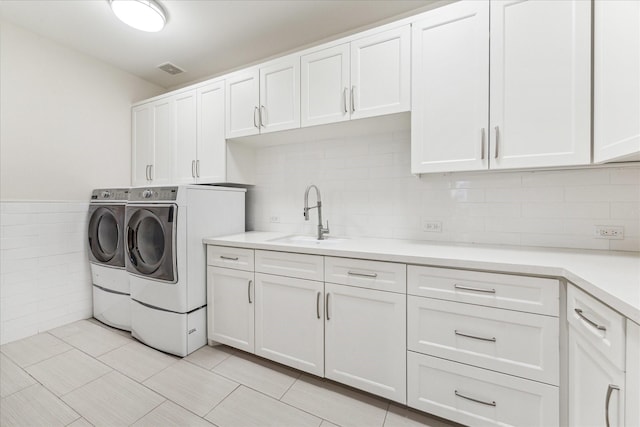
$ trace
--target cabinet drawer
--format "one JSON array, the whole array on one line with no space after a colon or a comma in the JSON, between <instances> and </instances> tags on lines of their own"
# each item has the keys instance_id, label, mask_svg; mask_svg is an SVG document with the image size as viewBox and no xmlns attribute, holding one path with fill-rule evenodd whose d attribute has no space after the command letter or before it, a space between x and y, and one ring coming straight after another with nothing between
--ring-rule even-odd
<instances>
[{"instance_id":1,"label":"cabinet drawer","mask_svg":"<svg viewBox=\"0 0 640 427\"><path fill-rule=\"evenodd\" d=\"M625 370L625 318L621 315L570 283L567 292L567 318L574 330L582 335L599 351L619 369Z\"/></svg>"},{"instance_id":2,"label":"cabinet drawer","mask_svg":"<svg viewBox=\"0 0 640 427\"><path fill-rule=\"evenodd\" d=\"M323 281L323 256L273 251L255 250L255 271L257 272L298 278L317 281Z\"/></svg>"},{"instance_id":3,"label":"cabinet drawer","mask_svg":"<svg viewBox=\"0 0 640 427\"><path fill-rule=\"evenodd\" d=\"M408 296L408 346L410 350L527 378L555 385L559 384L559 327L558 318L514 311L412 296Z\"/></svg>"},{"instance_id":4,"label":"cabinet drawer","mask_svg":"<svg viewBox=\"0 0 640 427\"><path fill-rule=\"evenodd\" d=\"M328 282L378 290L389 291L399 293L406 293L406 265L397 263L374 261L332 257L325 257L325 281Z\"/></svg>"},{"instance_id":5,"label":"cabinet drawer","mask_svg":"<svg viewBox=\"0 0 640 427\"><path fill-rule=\"evenodd\" d=\"M250 249L217 246L209 245L207 248L207 265L221 267L231 268L248 271L254 271L254 250Z\"/></svg>"},{"instance_id":6,"label":"cabinet drawer","mask_svg":"<svg viewBox=\"0 0 640 427\"><path fill-rule=\"evenodd\" d=\"M414 295L515 310L557 316L559 312L559 282L555 279L542 278L504 274L410 265L408 269L408 293Z\"/></svg>"},{"instance_id":7,"label":"cabinet drawer","mask_svg":"<svg viewBox=\"0 0 640 427\"><path fill-rule=\"evenodd\" d=\"M557 387L479 368L408 351L408 406L467 425L555 426L559 425L559 393Z\"/></svg>"}]
</instances>

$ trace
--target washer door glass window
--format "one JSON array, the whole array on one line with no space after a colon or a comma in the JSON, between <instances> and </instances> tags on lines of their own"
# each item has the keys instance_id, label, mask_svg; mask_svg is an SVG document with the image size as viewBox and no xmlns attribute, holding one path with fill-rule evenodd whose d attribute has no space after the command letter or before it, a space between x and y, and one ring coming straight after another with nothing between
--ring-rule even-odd
<instances>
[{"instance_id":1,"label":"washer door glass window","mask_svg":"<svg viewBox=\"0 0 640 427\"><path fill-rule=\"evenodd\" d=\"M175 272L174 242L175 228L175 205L159 207L127 207L127 270L135 274L156 279L175 283L177 279Z\"/></svg>"},{"instance_id":2,"label":"washer door glass window","mask_svg":"<svg viewBox=\"0 0 640 427\"><path fill-rule=\"evenodd\" d=\"M122 243L121 225L124 212L124 206L101 206L91 208L88 232L89 247L90 251L89 253L91 261L100 263L111 266L124 267L124 259L121 241Z\"/></svg>"}]
</instances>

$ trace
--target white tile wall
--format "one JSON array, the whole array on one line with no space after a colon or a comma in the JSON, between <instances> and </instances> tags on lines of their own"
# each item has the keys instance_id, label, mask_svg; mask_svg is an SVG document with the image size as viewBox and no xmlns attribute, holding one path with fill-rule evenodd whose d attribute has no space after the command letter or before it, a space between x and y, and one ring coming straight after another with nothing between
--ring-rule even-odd
<instances>
[{"instance_id":1,"label":"white tile wall","mask_svg":"<svg viewBox=\"0 0 640 427\"><path fill-rule=\"evenodd\" d=\"M71 202L0 201L0 345L81 319L92 316L92 299L91 278L87 256L86 235L88 203Z\"/></svg>"},{"instance_id":2,"label":"white tile wall","mask_svg":"<svg viewBox=\"0 0 640 427\"><path fill-rule=\"evenodd\" d=\"M332 235L381 237L469 243L520 245L611 250L640 251L640 164L599 168L547 171L489 172L430 174L418 178L410 174L410 136L407 130L259 148L257 157L257 185L248 192L248 229L314 234L317 217L313 210L311 222L304 222L302 213L304 189L311 183L318 185L322 193L323 215L329 221ZM593 238L595 225L618 225L624 227L625 240L602 240ZM424 221L442 221L442 233L423 232ZM279 223L271 222L272 217L278 217Z\"/></svg>"}]
</instances>

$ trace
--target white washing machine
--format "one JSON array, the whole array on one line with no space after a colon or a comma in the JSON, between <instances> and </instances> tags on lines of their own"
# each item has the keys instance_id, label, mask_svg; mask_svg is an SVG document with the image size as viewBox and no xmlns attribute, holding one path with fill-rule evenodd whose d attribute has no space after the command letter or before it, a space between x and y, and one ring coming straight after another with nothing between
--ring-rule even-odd
<instances>
[{"instance_id":1,"label":"white washing machine","mask_svg":"<svg viewBox=\"0 0 640 427\"><path fill-rule=\"evenodd\" d=\"M180 356L185 356L206 344L206 249L201 240L206 237L237 233L245 231L245 189L197 185L184 185L172 187L131 188L125 214L126 232L126 267L130 280L132 304L131 332L134 337L144 343L159 350Z\"/></svg>"},{"instance_id":2,"label":"white washing machine","mask_svg":"<svg viewBox=\"0 0 640 427\"><path fill-rule=\"evenodd\" d=\"M125 268L124 231L125 217L125 206L127 202L129 189L98 189L93 190L89 207L88 238L89 257L93 288L93 312L96 319L110 326L129 331L131 327L131 308L129 278Z\"/></svg>"}]
</instances>

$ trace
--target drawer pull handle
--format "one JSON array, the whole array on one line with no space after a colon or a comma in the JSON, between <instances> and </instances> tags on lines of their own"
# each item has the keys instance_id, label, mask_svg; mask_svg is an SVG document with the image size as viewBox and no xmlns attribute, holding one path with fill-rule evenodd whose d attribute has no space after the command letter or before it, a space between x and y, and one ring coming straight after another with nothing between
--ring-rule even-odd
<instances>
[{"instance_id":1,"label":"drawer pull handle","mask_svg":"<svg viewBox=\"0 0 640 427\"><path fill-rule=\"evenodd\" d=\"M491 293L495 294L496 293L495 289L481 288L464 286L462 285L454 284L454 288L462 290L463 290L486 293Z\"/></svg>"},{"instance_id":2,"label":"drawer pull handle","mask_svg":"<svg viewBox=\"0 0 640 427\"><path fill-rule=\"evenodd\" d=\"M252 304L251 295L251 286L253 282L254 281L250 280L248 282L248 300L249 304Z\"/></svg>"},{"instance_id":3,"label":"drawer pull handle","mask_svg":"<svg viewBox=\"0 0 640 427\"><path fill-rule=\"evenodd\" d=\"M316 305L317 319L321 319L320 312L320 302L321 292L317 292Z\"/></svg>"},{"instance_id":4,"label":"drawer pull handle","mask_svg":"<svg viewBox=\"0 0 640 427\"><path fill-rule=\"evenodd\" d=\"M493 406L493 407L497 406L495 401L491 401L491 402L481 400L467 396L463 395L456 390L454 392L456 396L466 399L471 401L489 406Z\"/></svg>"},{"instance_id":5,"label":"drawer pull handle","mask_svg":"<svg viewBox=\"0 0 640 427\"><path fill-rule=\"evenodd\" d=\"M370 278L377 278L377 273L366 273L362 272L348 271L347 274L353 276L365 277Z\"/></svg>"},{"instance_id":6,"label":"drawer pull handle","mask_svg":"<svg viewBox=\"0 0 640 427\"><path fill-rule=\"evenodd\" d=\"M477 336L464 333L457 330L454 330L455 335L461 336L474 339L485 341L496 342L496 338L495 337L491 337L491 338Z\"/></svg>"},{"instance_id":7,"label":"drawer pull handle","mask_svg":"<svg viewBox=\"0 0 640 427\"><path fill-rule=\"evenodd\" d=\"M610 384L608 387L606 396L605 405L605 412L606 427L610 427L609 412L609 406L612 392L615 390L619 391L620 390L619 386Z\"/></svg>"},{"instance_id":8,"label":"drawer pull handle","mask_svg":"<svg viewBox=\"0 0 640 427\"><path fill-rule=\"evenodd\" d=\"M226 260L237 261L240 259L237 257L232 257L222 256L221 254L220 258Z\"/></svg>"},{"instance_id":9,"label":"drawer pull handle","mask_svg":"<svg viewBox=\"0 0 640 427\"><path fill-rule=\"evenodd\" d=\"M598 330L602 331L606 331L606 327L601 325L599 325L595 322L588 318L583 314L583 310L581 309L575 308L577 309L574 309L578 316L581 318L587 323Z\"/></svg>"}]
</instances>

